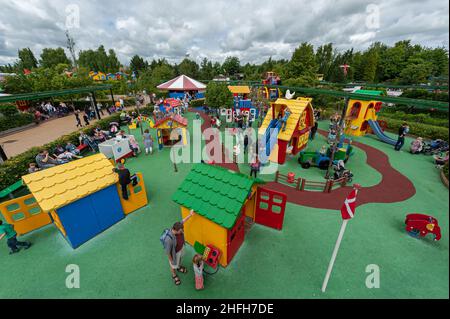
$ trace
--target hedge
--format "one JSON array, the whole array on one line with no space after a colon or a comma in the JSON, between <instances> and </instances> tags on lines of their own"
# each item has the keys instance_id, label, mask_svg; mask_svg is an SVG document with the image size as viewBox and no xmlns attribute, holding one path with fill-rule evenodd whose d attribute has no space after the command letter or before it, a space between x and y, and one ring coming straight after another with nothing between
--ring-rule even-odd
<instances>
[{"instance_id":1,"label":"hedge","mask_svg":"<svg viewBox=\"0 0 450 319\"><path fill-rule=\"evenodd\" d=\"M190 103L190 107L200 107L205 105L205 99L203 98L201 99L191 100Z\"/></svg>"},{"instance_id":2,"label":"hedge","mask_svg":"<svg viewBox=\"0 0 450 319\"><path fill-rule=\"evenodd\" d=\"M424 138L433 139L440 139L448 141L449 139L449 129L446 127L436 126L425 124L413 122L408 122L410 129L409 134L415 136L419 136ZM397 132L399 127L406 121L401 120L393 119L382 116L378 119L386 121L388 127L388 131Z\"/></svg>"},{"instance_id":3,"label":"hedge","mask_svg":"<svg viewBox=\"0 0 450 319\"><path fill-rule=\"evenodd\" d=\"M1 132L18 127L24 126L33 123L34 119L34 115L27 113L18 113L18 114L11 116L5 117L7 116L0 116L0 132Z\"/></svg>"},{"instance_id":4,"label":"hedge","mask_svg":"<svg viewBox=\"0 0 450 319\"><path fill-rule=\"evenodd\" d=\"M109 130L109 123L113 121L119 121L119 112L104 118L91 125L80 130L61 137L49 143L39 147L34 147L24 152L5 161L0 167L0 190L1 190L11 185L20 179L24 175L28 173L28 167L30 162L35 162L35 158L41 149L53 150L57 145L66 143L69 141L77 145L79 144L79 137L80 131L82 131L88 134L92 134L93 129L98 126L105 130Z\"/></svg>"},{"instance_id":5,"label":"hedge","mask_svg":"<svg viewBox=\"0 0 450 319\"><path fill-rule=\"evenodd\" d=\"M449 123L448 118L437 118L433 117L429 114L422 113L416 114L408 114L402 111L396 111L392 113L390 112L385 112L381 111L380 116L381 116L404 121L409 122L413 122L427 124L436 126L449 127Z\"/></svg>"}]
</instances>

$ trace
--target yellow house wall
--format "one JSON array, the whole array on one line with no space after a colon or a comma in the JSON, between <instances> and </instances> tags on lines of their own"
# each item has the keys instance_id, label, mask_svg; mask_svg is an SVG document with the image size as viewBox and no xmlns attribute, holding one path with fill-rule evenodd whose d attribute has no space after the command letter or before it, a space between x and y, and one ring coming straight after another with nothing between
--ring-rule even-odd
<instances>
[{"instance_id":1,"label":"yellow house wall","mask_svg":"<svg viewBox=\"0 0 450 319\"><path fill-rule=\"evenodd\" d=\"M346 123L345 134L355 136L362 136L366 134L366 131L361 131L360 129L363 123L368 120L377 120L377 116L374 109L368 112L366 118L365 116L368 106L371 104L375 105L378 102L374 101L350 100L346 115ZM353 106L357 102L361 103L361 108L358 117L354 119L350 119L349 117L351 113Z\"/></svg>"},{"instance_id":2,"label":"yellow house wall","mask_svg":"<svg viewBox=\"0 0 450 319\"><path fill-rule=\"evenodd\" d=\"M187 220L184 226L184 230L185 240L193 247L196 241L205 246L209 244L212 245L220 250L219 264L225 268L227 265L227 229L218 225L202 216L196 213L188 220ZM188 216L190 211L188 208L181 206L181 214L183 219Z\"/></svg>"},{"instance_id":3,"label":"yellow house wall","mask_svg":"<svg viewBox=\"0 0 450 319\"><path fill-rule=\"evenodd\" d=\"M255 201L256 195L255 197L257 187L254 185L252 188L252 194L249 200L248 198L245 204L244 203L245 211L245 215L253 219L255 219Z\"/></svg>"}]
</instances>

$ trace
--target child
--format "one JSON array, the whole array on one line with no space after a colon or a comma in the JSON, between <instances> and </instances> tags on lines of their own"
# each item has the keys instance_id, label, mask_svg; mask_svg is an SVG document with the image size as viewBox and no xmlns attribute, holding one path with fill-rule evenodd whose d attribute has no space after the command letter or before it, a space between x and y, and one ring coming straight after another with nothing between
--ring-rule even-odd
<instances>
[{"instance_id":1,"label":"child","mask_svg":"<svg viewBox=\"0 0 450 319\"><path fill-rule=\"evenodd\" d=\"M4 237L6 237L7 241L7 246L8 246L10 250L10 254L13 254L19 252L20 250L17 246L23 247L27 249L33 245L29 242L22 242L17 240L17 234L15 230L13 225L5 223L4 224L2 220L0 220L0 241Z\"/></svg>"},{"instance_id":2,"label":"child","mask_svg":"<svg viewBox=\"0 0 450 319\"><path fill-rule=\"evenodd\" d=\"M36 165L36 163L30 163L29 166L28 171L29 173L33 173L40 170Z\"/></svg>"},{"instance_id":3,"label":"child","mask_svg":"<svg viewBox=\"0 0 450 319\"><path fill-rule=\"evenodd\" d=\"M204 285L203 270L204 264L202 256L203 255L197 254L193 256L193 265L195 277L195 289L200 290L204 289Z\"/></svg>"},{"instance_id":4,"label":"child","mask_svg":"<svg viewBox=\"0 0 450 319\"><path fill-rule=\"evenodd\" d=\"M257 177L257 173L259 172L261 165L260 161L259 160L257 155L254 161L250 164L250 178L253 174L255 178Z\"/></svg>"},{"instance_id":5,"label":"child","mask_svg":"<svg viewBox=\"0 0 450 319\"><path fill-rule=\"evenodd\" d=\"M153 138L149 132L149 131L147 128L144 132L143 136L143 140L145 149L145 152L148 156L149 152L151 155L153 152Z\"/></svg>"},{"instance_id":6,"label":"child","mask_svg":"<svg viewBox=\"0 0 450 319\"><path fill-rule=\"evenodd\" d=\"M77 147L73 144L69 142L67 142L66 145L65 150L75 155L80 155L80 150L76 148Z\"/></svg>"},{"instance_id":7,"label":"child","mask_svg":"<svg viewBox=\"0 0 450 319\"><path fill-rule=\"evenodd\" d=\"M132 150L134 154L134 156L137 156L140 152L140 148L138 143L132 134L127 136L128 138L130 147Z\"/></svg>"}]
</instances>

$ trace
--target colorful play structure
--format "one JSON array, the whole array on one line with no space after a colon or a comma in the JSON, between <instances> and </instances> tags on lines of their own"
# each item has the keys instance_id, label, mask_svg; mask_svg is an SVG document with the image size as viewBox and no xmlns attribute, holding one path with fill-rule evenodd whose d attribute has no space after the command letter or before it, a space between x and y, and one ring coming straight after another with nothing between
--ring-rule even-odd
<instances>
[{"instance_id":1,"label":"colorful play structure","mask_svg":"<svg viewBox=\"0 0 450 319\"><path fill-rule=\"evenodd\" d=\"M438 242L441 238L441 230L437 219L431 216L423 214L413 213L407 215L405 220L405 224L406 224L405 228L409 235L416 238L424 237L429 233L434 235L434 240Z\"/></svg>"},{"instance_id":2,"label":"colorful play structure","mask_svg":"<svg viewBox=\"0 0 450 319\"><path fill-rule=\"evenodd\" d=\"M164 91L169 91L169 97L174 98L178 98L183 99L188 92L192 97L197 99L204 98L204 94L206 89L206 85L185 75L181 75L157 86L158 89Z\"/></svg>"},{"instance_id":3,"label":"colorful play structure","mask_svg":"<svg viewBox=\"0 0 450 319\"><path fill-rule=\"evenodd\" d=\"M239 113L245 114L245 115L249 116L252 121L256 120L258 117L258 109L253 105L251 100L249 96L251 91L249 86L228 86L229 91L233 94L233 109L227 112L225 112L227 117L227 123L228 121L228 117L231 116L233 120L235 116Z\"/></svg>"},{"instance_id":4,"label":"colorful play structure","mask_svg":"<svg viewBox=\"0 0 450 319\"><path fill-rule=\"evenodd\" d=\"M103 142L98 145L99 151L103 154L109 159L113 159L117 163L121 161L122 159L130 157L133 155L133 151L131 149L129 145L129 141L128 137L122 138L112 138Z\"/></svg>"},{"instance_id":5,"label":"colorful play structure","mask_svg":"<svg viewBox=\"0 0 450 319\"><path fill-rule=\"evenodd\" d=\"M391 145L395 145L397 141L395 139L391 138L384 133L382 128L377 120L378 114L382 107L382 102L374 100L367 101L350 99L348 108L345 119L345 134L351 136L363 136L368 133L372 132L382 141ZM383 91L367 90L357 90L353 93L382 96Z\"/></svg>"},{"instance_id":6,"label":"colorful play structure","mask_svg":"<svg viewBox=\"0 0 450 319\"><path fill-rule=\"evenodd\" d=\"M318 167L323 170L328 169L330 163L332 150L329 146L323 154L319 151L301 151L298 159L298 163L303 167L301 168L307 169L311 167ZM343 147L343 145L339 145L334 155L334 163L340 160L347 162L349 158L353 155L353 148L350 142L349 144L348 142L347 147Z\"/></svg>"},{"instance_id":7,"label":"colorful play structure","mask_svg":"<svg viewBox=\"0 0 450 319\"><path fill-rule=\"evenodd\" d=\"M157 137L160 150L164 146L172 146L176 144L184 146L188 144L189 142L187 130L188 120L181 116L176 114L172 114L164 117L153 124L150 128L157 129Z\"/></svg>"},{"instance_id":8,"label":"colorful play structure","mask_svg":"<svg viewBox=\"0 0 450 319\"><path fill-rule=\"evenodd\" d=\"M104 154L96 154L69 163L60 165L23 176L22 180L29 190L30 194L1 203L0 210L6 222L12 224L19 236L25 234L52 223L57 227L62 235L74 249L91 239L118 222L127 215L146 205L148 201L142 173L137 173L138 182L135 186L128 184L129 199L124 201L118 181L118 175L113 172L114 165Z\"/></svg>"},{"instance_id":9,"label":"colorful play structure","mask_svg":"<svg viewBox=\"0 0 450 319\"><path fill-rule=\"evenodd\" d=\"M287 198L286 194L267 189L262 187L263 182L258 179L253 179L243 174L231 171L221 167L204 163L194 164L191 170L172 197L173 201L180 205L182 218L188 217L192 208L194 214L184 225L185 240L194 247L200 246L214 248L220 252L218 263L225 268L232 260L241 246L245 238L245 224L255 222L281 231L283 223L285 208Z\"/></svg>"},{"instance_id":10,"label":"colorful play structure","mask_svg":"<svg viewBox=\"0 0 450 319\"><path fill-rule=\"evenodd\" d=\"M313 110L311 102L311 98L300 97L296 99L279 98L274 102L270 102L270 107L258 132L260 143L270 161L281 164L285 163L287 153L295 155L307 146L309 140L310 130L314 123L314 119ZM285 121L285 127L283 124Z\"/></svg>"},{"instance_id":11,"label":"colorful play structure","mask_svg":"<svg viewBox=\"0 0 450 319\"><path fill-rule=\"evenodd\" d=\"M266 72L264 79L262 80L262 84L266 86L260 88L260 93L265 99L272 100L278 98L282 96L282 91L278 88L271 88L267 87L267 86L276 85L281 85L281 80L279 76L274 72Z\"/></svg>"},{"instance_id":12,"label":"colorful play structure","mask_svg":"<svg viewBox=\"0 0 450 319\"><path fill-rule=\"evenodd\" d=\"M90 71L89 73L89 77L95 81L115 80L118 80L125 79L129 76L127 74L121 71L114 73L110 73L106 74L102 72L98 71L99 72L94 71Z\"/></svg>"},{"instance_id":13,"label":"colorful play structure","mask_svg":"<svg viewBox=\"0 0 450 319\"><path fill-rule=\"evenodd\" d=\"M165 114L168 113L172 111L176 111L176 109L182 106L182 102L180 99L176 98L166 98L168 99L164 99L158 106L160 111Z\"/></svg>"}]
</instances>

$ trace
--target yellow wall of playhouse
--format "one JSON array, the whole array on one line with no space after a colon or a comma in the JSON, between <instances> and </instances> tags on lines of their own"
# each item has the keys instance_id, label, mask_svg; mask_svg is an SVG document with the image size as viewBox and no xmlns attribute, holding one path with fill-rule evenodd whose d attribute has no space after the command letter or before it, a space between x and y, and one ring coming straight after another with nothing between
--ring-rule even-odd
<instances>
[{"instance_id":1,"label":"yellow wall of playhouse","mask_svg":"<svg viewBox=\"0 0 450 319\"><path fill-rule=\"evenodd\" d=\"M138 183L135 187L131 183L128 185L129 199L125 201L122 197L122 193L120 184L118 182L116 185L119 196L122 206L125 215L126 215L148 204L148 200L144 181L142 173L136 173L138 179Z\"/></svg>"},{"instance_id":2,"label":"yellow wall of playhouse","mask_svg":"<svg viewBox=\"0 0 450 319\"><path fill-rule=\"evenodd\" d=\"M255 217L255 202L256 196L255 196L257 188L256 184L255 186L254 184L252 187L252 193L249 199L248 198L244 204L245 212L245 214L246 216L252 218L254 221Z\"/></svg>"},{"instance_id":3,"label":"yellow wall of playhouse","mask_svg":"<svg viewBox=\"0 0 450 319\"><path fill-rule=\"evenodd\" d=\"M219 264L225 268L227 265L227 229L196 213L188 220L187 220L184 226L184 230L185 240L193 247L196 241L205 246L209 244L212 245L220 250ZM181 214L183 219L189 215L190 211L191 210L181 205Z\"/></svg>"},{"instance_id":4,"label":"yellow wall of playhouse","mask_svg":"<svg viewBox=\"0 0 450 319\"><path fill-rule=\"evenodd\" d=\"M353 136L361 136L365 135L370 127L367 123L368 120L377 120L377 116L375 110L375 104L378 102L376 101L349 100L349 103L345 119L345 134ZM359 102L360 106L360 110L357 117L352 116L352 113L356 107Z\"/></svg>"},{"instance_id":5,"label":"yellow wall of playhouse","mask_svg":"<svg viewBox=\"0 0 450 319\"><path fill-rule=\"evenodd\" d=\"M14 226L14 228L18 235L22 235L44 226L53 223L48 213L48 212L42 210L32 194L29 194L24 196L7 201L0 204L0 211L6 222Z\"/></svg>"}]
</instances>

